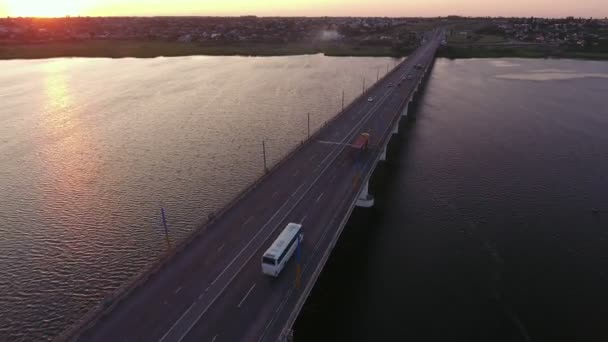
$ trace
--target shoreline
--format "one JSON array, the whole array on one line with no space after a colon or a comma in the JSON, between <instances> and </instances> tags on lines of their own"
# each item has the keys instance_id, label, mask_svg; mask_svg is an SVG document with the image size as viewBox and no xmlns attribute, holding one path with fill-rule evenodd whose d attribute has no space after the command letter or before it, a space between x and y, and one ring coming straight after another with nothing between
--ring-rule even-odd
<instances>
[{"instance_id":1,"label":"shoreline","mask_svg":"<svg viewBox=\"0 0 608 342\"><path fill-rule=\"evenodd\" d=\"M226 56L263 57L309 55L320 54L330 57L387 57L400 58L409 55L413 49L406 47L396 49L390 46L382 45L333 44L325 43L289 43L285 44L271 43L223 44L205 44L153 41L121 41L94 40L83 42L64 41L62 42L6 44L0 47L0 60L66 58L146 58L169 57L202 56ZM597 60L608 60L608 51L580 50L568 50L556 48L536 48L493 46L464 46L448 45L438 51L437 57L453 59L484 58L551 58Z\"/></svg>"},{"instance_id":2,"label":"shoreline","mask_svg":"<svg viewBox=\"0 0 608 342\"><path fill-rule=\"evenodd\" d=\"M533 48L519 47L471 46L458 46L448 45L438 51L437 58L460 59L485 58L520 58L543 59L568 59L591 60L608 60L608 51L586 50L571 50L556 48Z\"/></svg>"},{"instance_id":3,"label":"shoreline","mask_svg":"<svg viewBox=\"0 0 608 342\"><path fill-rule=\"evenodd\" d=\"M205 44L153 41L121 41L93 40L84 42L62 41L64 42L7 44L0 46L0 60L28 60L58 58L146 58L200 56L225 56L264 57L309 55L322 54L329 57L388 57L399 58L408 56L413 48L405 47L397 49L390 46L318 43L289 43L285 44L271 43L223 44ZM437 57L452 59L491 58L545 58L595 60L608 60L608 51L598 50L570 50L553 47L541 48L537 47L460 45L446 45L438 51Z\"/></svg>"},{"instance_id":4,"label":"shoreline","mask_svg":"<svg viewBox=\"0 0 608 342\"><path fill-rule=\"evenodd\" d=\"M392 57L397 58L409 55L415 48L406 48L394 49L390 46L348 44L310 43L275 43L209 44L154 41L124 41L92 40L84 42L64 41L44 43L29 43L5 44L0 46L0 60L62 58L78 57L91 58L146 58L167 57L204 56L286 56L321 54L338 57Z\"/></svg>"}]
</instances>

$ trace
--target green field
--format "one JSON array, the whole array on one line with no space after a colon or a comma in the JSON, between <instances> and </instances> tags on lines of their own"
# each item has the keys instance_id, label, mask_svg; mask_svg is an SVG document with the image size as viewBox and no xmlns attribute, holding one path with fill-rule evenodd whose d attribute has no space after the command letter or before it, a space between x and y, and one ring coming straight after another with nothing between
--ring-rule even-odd
<instances>
[{"instance_id":1,"label":"green field","mask_svg":"<svg viewBox=\"0 0 608 342\"><path fill-rule=\"evenodd\" d=\"M506 40L505 38L500 36L494 35L484 35L472 34L468 37L460 34L454 34L448 38L448 43L452 45L467 44L492 44L505 42Z\"/></svg>"},{"instance_id":2,"label":"green field","mask_svg":"<svg viewBox=\"0 0 608 342\"><path fill-rule=\"evenodd\" d=\"M4 45L0 46L0 59L32 59L62 57L97 57L120 58L126 57L147 58L162 56L221 55L272 56L314 54L321 53L330 56L383 56L398 57L407 56L413 48L403 47L397 50L390 46L382 45L332 44L308 44L302 43L284 44L254 43L242 44L204 44L151 41L106 41L100 40L81 42L57 42L41 44L30 44ZM502 46L481 46L473 44L453 44L440 49L438 56L450 58L495 58L504 57L545 58L549 57L591 59L608 59L608 51L543 49L533 47L529 48L510 48ZM486 37L482 41L491 42L497 37Z\"/></svg>"},{"instance_id":3,"label":"green field","mask_svg":"<svg viewBox=\"0 0 608 342\"><path fill-rule=\"evenodd\" d=\"M448 46L440 49L438 53L438 57L442 57L454 59L469 58L501 58L505 57L522 58L562 58L583 59L608 60L608 52L580 51L572 51L556 49L520 48L490 47L473 46L465 47Z\"/></svg>"},{"instance_id":4,"label":"green field","mask_svg":"<svg viewBox=\"0 0 608 342\"><path fill-rule=\"evenodd\" d=\"M411 51L407 49L394 50L389 46L371 46L352 44L309 44L301 43L281 44L259 43L203 44L154 41L115 41L99 40L97 41L73 42L57 42L34 44L17 44L0 46L0 59L32 59L62 57L100 57L117 58L128 57L147 58L163 56L219 55L270 56L314 54L322 53L331 56L405 56Z\"/></svg>"}]
</instances>

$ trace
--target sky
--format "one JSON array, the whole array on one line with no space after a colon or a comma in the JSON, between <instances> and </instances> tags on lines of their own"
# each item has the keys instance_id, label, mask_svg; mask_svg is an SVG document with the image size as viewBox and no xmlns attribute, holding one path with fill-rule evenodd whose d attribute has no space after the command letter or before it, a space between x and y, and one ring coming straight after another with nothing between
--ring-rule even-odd
<instances>
[{"instance_id":1,"label":"sky","mask_svg":"<svg viewBox=\"0 0 608 342\"><path fill-rule=\"evenodd\" d=\"M250 15L267 16L388 16L392 17L461 15L466 16L516 16L561 17L570 16L603 18L608 16L608 0L0 0L0 17L13 16L128 16L183 15L228 16Z\"/></svg>"}]
</instances>

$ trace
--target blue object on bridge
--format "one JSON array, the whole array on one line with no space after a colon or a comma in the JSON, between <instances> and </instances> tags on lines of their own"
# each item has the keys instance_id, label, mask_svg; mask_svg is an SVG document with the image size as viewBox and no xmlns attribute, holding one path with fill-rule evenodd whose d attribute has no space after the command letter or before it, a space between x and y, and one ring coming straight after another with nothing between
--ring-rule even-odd
<instances>
[{"instance_id":1,"label":"blue object on bridge","mask_svg":"<svg viewBox=\"0 0 608 342\"><path fill-rule=\"evenodd\" d=\"M298 263L299 264L301 260L301 236L297 239L296 254L296 259Z\"/></svg>"},{"instance_id":2,"label":"blue object on bridge","mask_svg":"<svg viewBox=\"0 0 608 342\"><path fill-rule=\"evenodd\" d=\"M165 231L166 234L168 234L168 228L166 220L164 208L161 207L161 215L163 224Z\"/></svg>"}]
</instances>

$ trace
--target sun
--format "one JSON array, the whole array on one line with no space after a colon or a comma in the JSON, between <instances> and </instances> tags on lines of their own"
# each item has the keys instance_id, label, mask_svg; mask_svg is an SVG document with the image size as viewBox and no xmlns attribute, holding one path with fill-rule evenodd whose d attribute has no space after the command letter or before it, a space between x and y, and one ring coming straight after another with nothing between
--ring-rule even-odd
<instances>
[{"instance_id":1,"label":"sun","mask_svg":"<svg viewBox=\"0 0 608 342\"><path fill-rule=\"evenodd\" d=\"M4 0L8 16L23 17L60 17L81 15L80 11L82 10L81 1L75 0Z\"/></svg>"}]
</instances>

